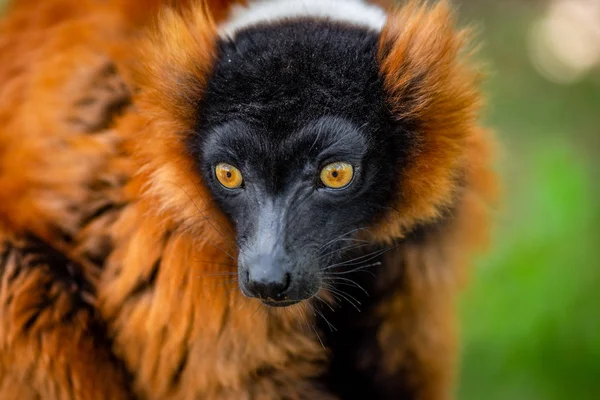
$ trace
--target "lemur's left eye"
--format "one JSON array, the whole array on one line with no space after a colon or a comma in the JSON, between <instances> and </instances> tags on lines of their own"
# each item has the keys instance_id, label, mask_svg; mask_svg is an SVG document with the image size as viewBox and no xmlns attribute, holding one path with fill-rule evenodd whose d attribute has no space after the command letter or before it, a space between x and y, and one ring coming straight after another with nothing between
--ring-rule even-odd
<instances>
[{"instance_id":1,"label":"lemur's left eye","mask_svg":"<svg viewBox=\"0 0 600 400\"><path fill-rule=\"evenodd\" d=\"M321 171L320 176L321 181L324 185L329 188L338 189L342 188L346 186L352 181L353 175L353 168L351 164L344 162L337 162L326 165Z\"/></svg>"},{"instance_id":2,"label":"lemur's left eye","mask_svg":"<svg viewBox=\"0 0 600 400\"><path fill-rule=\"evenodd\" d=\"M215 169L215 173L218 180L223 186L229 189L235 189L241 187L243 180L241 171L237 168L229 164L225 163L219 163Z\"/></svg>"}]
</instances>

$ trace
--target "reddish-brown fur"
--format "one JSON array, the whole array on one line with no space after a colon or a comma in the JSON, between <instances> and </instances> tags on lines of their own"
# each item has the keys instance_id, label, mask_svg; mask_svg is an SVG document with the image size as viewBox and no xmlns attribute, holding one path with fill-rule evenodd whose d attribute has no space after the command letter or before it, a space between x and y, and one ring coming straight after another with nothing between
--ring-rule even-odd
<instances>
[{"instance_id":1,"label":"reddish-brown fur","mask_svg":"<svg viewBox=\"0 0 600 400\"><path fill-rule=\"evenodd\" d=\"M312 313L300 305L274 312L243 296L233 283L215 275L236 271L228 253L236 253L229 237L233 229L215 206L182 145L193 124L195 102L200 98L214 59L215 22L225 17L230 2L215 0L188 8L189 1L132 1L99 2L92 0L20 0L11 7L0 28L0 244L0 399L198 399L333 399L337 397L312 382L327 370L329 353L319 343ZM396 208L370 230L381 244L401 239L417 226L435 225L442 214L451 212L452 218L417 242L407 240L386 256L386 264L405 267L384 269L377 284L394 293L361 317L377 326L357 368L372 371L381 386L391 386L402 377L415 399L449 399L455 369L454 296L471 252L485 240L488 205L495 196L495 178L490 169L490 135L476 121L480 100L476 73L463 51L465 34L456 31L446 3L430 8L413 4L391 11L381 39L380 64L390 102L399 120L417 121L419 140L400 179L402 183ZM63 268L36 253L61 253L71 260ZM178 11L161 10L157 27L150 23L165 3L187 4ZM138 34L145 25L151 26L149 34ZM79 280L91 283L89 288L78 287ZM32 246L38 239L51 247Z\"/></svg>"}]
</instances>

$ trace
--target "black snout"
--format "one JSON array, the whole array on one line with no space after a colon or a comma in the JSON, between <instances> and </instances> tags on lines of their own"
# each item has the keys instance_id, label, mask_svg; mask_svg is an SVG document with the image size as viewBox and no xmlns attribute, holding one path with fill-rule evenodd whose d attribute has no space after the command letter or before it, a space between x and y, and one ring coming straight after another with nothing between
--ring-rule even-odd
<instances>
[{"instance_id":1,"label":"black snout","mask_svg":"<svg viewBox=\"0 0 600 400\"><path fill-rule=\"evenodd\" d=\"M318 264L314 254L296 245L295 234L296 225L288 225L288 216L290 199L284 197L275 201L271 200L262 201L258 210L246 217L246 224L237 226L239 238L240 250L238 254L238 274L240 289L246 296L257 298L267 305L279 307L288 306L310 298L319 291L322 282ZM270 199L267 195L263 193L262 198Z\"/></svg>"}]
</instances>

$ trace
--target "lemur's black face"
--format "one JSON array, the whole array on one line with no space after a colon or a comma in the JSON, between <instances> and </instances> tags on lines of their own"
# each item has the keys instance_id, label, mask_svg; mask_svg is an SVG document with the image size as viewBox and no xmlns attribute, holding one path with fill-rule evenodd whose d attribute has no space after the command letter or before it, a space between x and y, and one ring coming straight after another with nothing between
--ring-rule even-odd
<instances>
[{"instance_id":1,"label":"lemur's black face","mask_svg":"<svg viewBox=\"0 0 600 400\"><path fill-rule=\"evenodd\" d=\"M246 295L259 298L268 305L284 306L309 298L321 288L323 276L344 259L344 253L355 233L368 228L394 200L407 135L393 123L385 100L376 57L378 34L359 28L306 21L266 27L256 27L240 32L233 40L220 42L218 60L201 105L197 131L189 144L200 169L222 211L230 217L236 228L239 252L238 269L240 288Z\"/></svg>"}]
</instances>

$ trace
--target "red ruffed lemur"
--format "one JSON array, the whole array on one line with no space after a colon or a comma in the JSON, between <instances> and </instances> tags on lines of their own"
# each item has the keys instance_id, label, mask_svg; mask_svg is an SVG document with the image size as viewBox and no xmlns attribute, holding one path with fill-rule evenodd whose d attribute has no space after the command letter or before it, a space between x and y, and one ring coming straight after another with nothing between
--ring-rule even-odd
<instances>
[{"instance_id":1,"label":"red ruffed lemur","mask_svg":"<svg viewBox=\"0 0 600 400\"><path fill-rule=\"evenodd\" d=\"M450 6L444 1L432 6L411 1L401 6L357 0L186 0L21 0L10 3L0 24L0 399L58 399L450 399L456 367L455 297L472 252L486 241L488 210L495 200L496 177L491 169L492 137L480 124L479 72L471 59L467 32L456 28Z\"/></svg>"}]
</instances>

